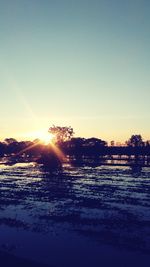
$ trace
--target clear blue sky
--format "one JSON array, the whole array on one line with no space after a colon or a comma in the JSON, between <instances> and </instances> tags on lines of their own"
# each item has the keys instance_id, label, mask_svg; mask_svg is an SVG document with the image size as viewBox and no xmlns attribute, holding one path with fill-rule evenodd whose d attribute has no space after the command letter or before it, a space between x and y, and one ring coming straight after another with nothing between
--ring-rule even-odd
<instances>
[{"instance_id":1,"label":"clear blue sky","mask_svg":"<svg viewBox=\"0 0 150 267\"><path fill-rule=\"evenodd\" d=\"M142 134L145 139L150 139L150 110L149 106L150 98L150 0L144 0L16 0L0 0L0 130L0 138L15 137L22 138L39 129L48 128L51 124L72 126L77 136L89 137L94 136L107 140L124 141L133 133Z\"/></svg>"}]
</instances>

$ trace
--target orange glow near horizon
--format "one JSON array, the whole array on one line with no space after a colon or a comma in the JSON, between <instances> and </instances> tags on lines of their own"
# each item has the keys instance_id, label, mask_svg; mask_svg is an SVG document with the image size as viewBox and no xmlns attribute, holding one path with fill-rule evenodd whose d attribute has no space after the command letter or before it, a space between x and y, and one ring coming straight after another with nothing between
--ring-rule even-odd
<instances>
[{"instance_id":1,"label":"orange glow near horizon","mask_svg":"<svg viewBox=\"0 0 150 267\"><path fill-rule=\"evenodd\" d=\"M39 138L42 142L43 143L46 145L50 143L50 144L54 143L52 142L54 137L52 134L48 133L44 133L40 135Z\"/></svg>"},{"instance_id":2,"label":"orange glow near horizon","mask_svg":"<svg viewBox=\"0 0 150 267\"><path fill-rule=\"evenodd\" d=\"M50 133L48 133L48 131L44 129L39 130L30 132L29 132L25 134L24 135L25 138L28 138L33 140L38 139L44 144L47 145L52 143L54 138L54 135Z\"/></svg>"},{"instance_id":3,"label":"orange glow near horizon","mask_svg":"<svg viewBox=\"0 0 150 267\"><path fill-rule=\"evenodd\" d=\"M39 142L33 144L24 149L18 153L18 155L22 153L31 149L36 146L42 142L45 145L54 151L54 152L62 163L63 159L64 161L66 157L65 155L57 145L55 144L54 139L54 135L52 134L51 133L38 131L38 135L36 131L36 138L34 139L39 139Z\"/></svg>"},{"instance_id":4,"label":"orange glow near horizon","mask_svg":"<svg viewBox=\"0 0 150 267\"><path fill-rule=\"evenodd\" d=\"M39 139L39 141L46 145L50 145L60 160L61 161L63 161L65 159L65 155L64 154L60 149L55 143L54 141L55 137L54 135L50 133L46 130L45 129L41 129L41 130L30 132L26 134L26 138L27 136L33 139Z\"/></svg>"}]
</instances>

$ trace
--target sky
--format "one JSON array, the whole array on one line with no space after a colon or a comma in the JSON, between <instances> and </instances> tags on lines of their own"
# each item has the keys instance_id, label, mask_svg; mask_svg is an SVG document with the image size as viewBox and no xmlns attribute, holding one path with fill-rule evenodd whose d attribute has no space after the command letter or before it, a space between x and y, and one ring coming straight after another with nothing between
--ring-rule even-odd
<instances>
[{"instance_id":1,"label":"sky","mask_svg":"<svg viewBox=\"0 0 150 267\"><path fill-rule=\"evenodd\" d=\"M13 137L20 139L28 139L36 137L39 131L47 130L51 125L72 126L76 136L89 137L94 136L106 140L114 140L122 142L128 139L133 134L141 134L145 140L150 140L150 110L149 106L150 90L150 0L144 0L17 0L0 0L0 138Z\"/></svg>"}]
</instances>

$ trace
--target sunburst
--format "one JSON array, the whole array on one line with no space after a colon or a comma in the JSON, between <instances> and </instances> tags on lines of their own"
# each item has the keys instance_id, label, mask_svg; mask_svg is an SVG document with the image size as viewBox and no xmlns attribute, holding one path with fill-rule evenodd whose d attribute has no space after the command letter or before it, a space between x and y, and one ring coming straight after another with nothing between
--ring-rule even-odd
<instances>
[{"instance_id":1,"label":"sunburst","mask_svg":"<svg viewBox=\"0 0 150 267\"><path fill-rule=\"evenodd\" d=\"M27 133L26 136L27 139L28 137L32 139L39 139L40 141L41 142L46 145L51 144L49 143L53 143L54 137L54 135L50 133L48 133L48 131L44 129L40 129L42 130L39 130Z\"/></svg>"}]
</instances>

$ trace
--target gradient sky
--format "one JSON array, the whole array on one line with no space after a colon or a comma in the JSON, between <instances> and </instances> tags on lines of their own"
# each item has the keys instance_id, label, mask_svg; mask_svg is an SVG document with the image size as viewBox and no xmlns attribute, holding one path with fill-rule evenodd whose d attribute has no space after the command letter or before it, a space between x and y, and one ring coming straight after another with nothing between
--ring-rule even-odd
<instances>
[{"instance_id":1,"label":"gradient sky","mask_svg":"<svg viewBox=\"0 0 150 267\"><path fill-rule=\"evenodd\" d=\"M94 136L107 140L123 141L128 139L131 134L141 134L144 139L150 139L150 110L149 106L150 98L150 0L144 0L17 0L0 0L0 130L0 138L10 137L23 138L29 137L41 129L47 129L53 124L65 126L72 126L77 136L89 137Z\"/></svg>"}]
</instances>

